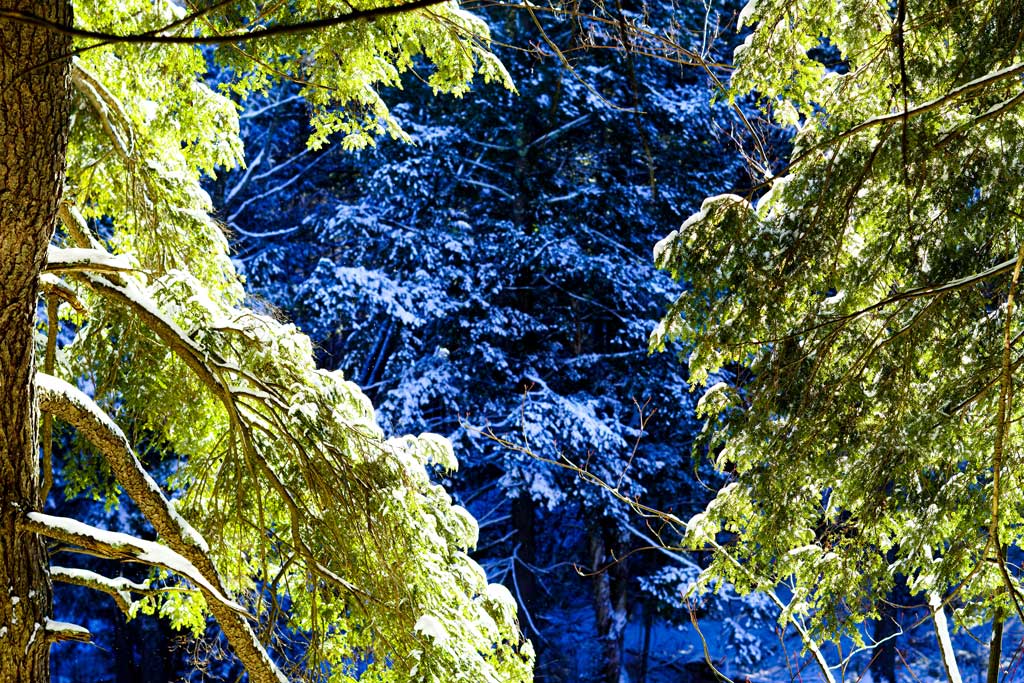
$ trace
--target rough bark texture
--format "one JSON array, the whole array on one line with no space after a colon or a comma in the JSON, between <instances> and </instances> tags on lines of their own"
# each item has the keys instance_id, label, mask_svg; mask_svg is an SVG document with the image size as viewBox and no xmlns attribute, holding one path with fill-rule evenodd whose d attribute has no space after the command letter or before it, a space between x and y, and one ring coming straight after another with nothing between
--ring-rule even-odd
<instances>
[{"instance_id":1,"label":"rough bark texture","mask_svg":"<svg viewBox=\"0 0 1024 683\"><path fill-rule=\"evenodd\" d=\"M49 679L48 642L43 631L52 606L45 548L38 536L16 529L20 516L39 507L39 462L32 377L34 320L39 275L53 230L63 184L70 98L69 63L70 39L40 28L0 19L0 681L7 683L41 683ZM15 0L6 4L8 8L27 11L63 24L71 24L70 0Z\"/></svg>"}]
</instances>

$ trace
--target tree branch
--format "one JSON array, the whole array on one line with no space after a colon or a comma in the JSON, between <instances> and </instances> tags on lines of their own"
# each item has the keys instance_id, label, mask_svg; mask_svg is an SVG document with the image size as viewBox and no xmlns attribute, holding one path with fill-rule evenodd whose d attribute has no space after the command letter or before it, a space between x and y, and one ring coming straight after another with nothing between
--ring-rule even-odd
<instances>
[{"instance_id":1,"label":"tree branch","mask_svg":"<svg viewBox=\"0 0 1024 683\"><path fill-rule=\"evenodd\" d=\"M65 642L69 641L91 643L91 633L83 627L75 624L47 619L44 628L45 636L48 641L53 642Z\"/></svg>"},{"instance_id":2,"label":"tree branch","mask_svg":"<svg viewBox=\"0 0 1024 683\"><path fill-rule=\"evenodd\" d=\"M371 20L441 4L449 0L414 0L405 3L365 9L354 10L348 14L289 24L278 24L234 34L209 36L195 35L191 36L161 35L164 31L177 27L179 22L147 33L122 35L78 28L50 20L31 12L7 8L0 8L0 18L40 27L53 32L79 39L100 41L104 44L176 44L199 45L235 44L286 35L310 32L363 20Z\"/></svg>"},{"instance_id":3,"label":"tree branch","mask_svg":"<svg viewBox=\"0 0 1024 683\"><path fill-rule=\"evenodd\" d=\"M238 613L249 616L247 611L207 581L191 562L169 548L156 542L143 540L127 534L100 529L73 519L30 512L18 523L21 529L92 551L112 559L135 562L161 568L185 578L201 590L209 603L219 603Z\"/></svg>"},{"instance_id":4,"label":"tree branch","mask_svg":"<svg viewBox=\"0 0 1024 683\"><path fill-rule=\"evenodd\" d=\"M54 275L49 273L42 273L40 277L40 288L45 294L55 296L67 303L78 313L82 315L87 315L87 309L79 299L75 290L62 280Z\"/></svg>"},{"instance_id":5,"label":"tree branch","mask_svg":"<svg viewBox=\"0 0 1024 683\"><path fill-rule=\"evenodd\" d=\"M103 454L118 482L132 498L170 548L154 544L133 547L130 542L147 543L123 534L118 535L131 551L140 549L145 555L129 551L129 559L151 564L150 560L159 549L174 556L182 565L182 571L157 563L181 574L200 587L206 597L209 608L254 682L262 683L279 683L287 681L257 639L248 621L251 615L230 598L209 555L208 546L199 533L175 511L161 490L136 457L126 437L117 426L90 398L63 380L37 373L36 382L41 409L51 413L70 423ZM90 549L96 549L92 538L65 538L50 536Z\"/></svg>"},{"instance_id":6,"label":"tree branch","mask_svg":"<svg viewBox=\"0 0 1024 683\"><path fill-rule=\"evenodd\" d=\"M75 568L57 567L50 567L50 576L52 580L88 588L108 594L113 598L118 607L123 613L127 614L132 603L131 592L148 594L158 592L142 584L136 583L122 577L110 578L88 570Z\"/></svg>"},{"instance_id":7,"label":"tree branch","mask_svg":"<svg viewBox=\"0 0 1024 683\"><path fill-rule=\"evenodd\" d=\"M44 268L44 272L74 272L85 271L109 273L118 273L134 270L128 260L121 256L111 254L103 250L94 248L61 248L50 245L48 249L47 256L47 262Z\"/></svg>"}]
</instances>

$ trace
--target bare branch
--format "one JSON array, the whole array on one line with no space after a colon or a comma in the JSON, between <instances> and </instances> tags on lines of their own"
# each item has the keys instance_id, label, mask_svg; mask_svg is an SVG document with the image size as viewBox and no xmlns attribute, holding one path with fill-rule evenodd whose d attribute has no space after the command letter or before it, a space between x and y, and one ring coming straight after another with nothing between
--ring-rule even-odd
<instances>
[{"instance_id":1,"label":"bare branch","mask_svg":"<svg viewBox=\"0 0 1024 683\"><path fill-rule=\"evenodd\" d=\"M112 559L135 562L161 568L178 575L195 585L201 590L209 603L219 603L238 613L249 616L246 610L207 581L191 562L169 548L156 542L143 540L127 534L100 529L73 519L31 512L18 524L24 530L90 550Z\"/></svg>"},{"instance_id":2,"label":"bare branch","mask_svg":"<svg viewBox=\"0 0 1024 683\"><path fill-rule=\"evenodd\" d=\"M149 588L141 584L134 583L123 577L109 578L88 570L83 569L60 567L50 567L50 576L52 580L64 583L88 588L108 594L112 597L120 610L127 614L131 603L130 591L139 592L150 592Z\"/></svg>"},{"instance_id":3,"label":"bare branch","mask_svg":"<svg viewBox=\"0 0 1024 683\"><path fill-rule=\"evenodd\" d=\"M62 223L75 244L81 248L103 249L102 244L93 236L86 220L78 208L66 201L62 201L58 210L58 214Z\"/></svg>"},{"instance_id":4,"label":"bare branch","mask_svg":"<svg viewBox=\"0 0 1024 683\"><path fill-rule=\"evenodd\" d=\"M83 315L87 314L87 310L78 297L76 291L65 282L51 273L42 273L40 277L40 288L45 294L55 296L67 303L78 313Z\"/></svg>"},{"instance_id":5,"label":"bare branch","mask_svg":"<svg viewBox=\"0 0 1024 683\"><path fill-rule=\"evenodd\" d=\"M89 248L61 248L50 245L48 249L46 265L43 272L71 272L86 271L111 273L131 272L133 268L127 259L121 256L111 254L101 249Z\"/></svg>"}]
</instances>

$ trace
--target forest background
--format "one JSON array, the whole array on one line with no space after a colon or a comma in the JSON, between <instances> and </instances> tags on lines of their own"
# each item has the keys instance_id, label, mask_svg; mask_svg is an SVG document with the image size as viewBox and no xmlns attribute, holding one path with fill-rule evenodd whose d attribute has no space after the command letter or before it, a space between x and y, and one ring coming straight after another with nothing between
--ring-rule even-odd
<instances>
[{"instance_id":1,"label":"forest background","mask_svg":"<svg viewBox=\"0 0 1024 683\"><path fill-rule=\"evenodd\" d=\"M729 674L788 680L810 659L763 594L740 598L728 588L698 605L682 598L710 557L665 551L661 528L637 516L631 497L683 520L703 509L723 479L691 457L704 428L678 352L646 355L647 340L668 306L688 289L653 267L650 246L713 195L728 191L752 198L763 191L758 177L781 170L792 128L767 126L756 117L751 101L709 102L727 68L697 68L726 62L747 33L738 30L737 8L652 3L593 7L614 22L580 20L591 7L566 16L498 7L484 10L519 94L484 86L455 101L436 98L411 75L393 99L395 115L415 144L382 140L374 149L309 148L308 106L287 83L246 101L242 118L249 165L207 182L218 216L233 239L233 263L245 275L257 309L289 317L314 339L320 365L341 370L369 394L386 433L440 432L454 440L464 467L443 482L480 522L482 533L476 559L518 599L521 626L538 650L537 680L683 680L709 676L709 663ZM166 680L200 662L208 676L231 678L233 664L203 650L163 622L140 619L108 627L104 607L70 588L57 594L60 608L112 644L112 653L65 644L55 657L55 675L74 681L102 675L118 680ZM877 619L863 628L882 645L846 656L850 641L827 653L846 668L893 681L898 657L906 674L939 676L938 658L917 617L928 612L919 605L901 611L898 585L872 608ZM71 493L95 484L69 450L56 484ZM107 509L75 509L75 515L139 532L140 522L125 505L113 519ZM827 71L841 74L846 66L825 43L812 58ZM629 24L651 26L667 43L608 31ZM960 660L970 671L983 671L984 648L966 645ZM720 378L739 386L751 381L738 355ZM711 649L706 660L689 615L699 616ZM531 454L577 463L589 476L552 466ZM739 153L753 144L761 154L756 163Z\"/></svg>"},{"instance_id":2,"label":"forest background","mask_svg":"<svg viewBox=\"0 0 1024 683\"><path fill-rule=\"evenodd\" d=\"M483 11L518 93L495 85L475 88L459 99L435 95L413 74L388 100L411 141L382 139L358 152L335 144L311 149L308 104L287 84L243 102L242 127L248 165L209 181L208 190L232 240L235 261L259 305L296 322L315 342L320 363L363 386L391 435L429 431L452 436L462 469L443 483L481 522L478 557L492 579L509 585L520 605L520 624L538 650L537 680L670 680L691 670L707 673L690 626L682 592L699 570L691 557L658 553L656 537L628 506L594 484L487 437L489 432L548 456L567 455L631 494L687 514L702 508L711 490L699 477L690 450L697 422L684 368L673 353L647 355L647 337L680 286L654 268L652 244L712 194L751 184L738 145L741 123L729 107L712 107L709 78L686 54L702 46L708 59L726 58L737 39L734 8L670 2L575 8L576 16L498 7ZM75 587L57 586L58 614L89 627L101 647L67 644L54 651L55 680L163 681L188 672L194 658L209 657L164 621L142 615L124 624L113 602ZM768 616L768 605L726 597L701 611L725 649L717 655L750 666L775 649L752 624ZM88 500L53 496L54 510L137 531L141 523L124 503L114 519L102 505L87 513ZM584 17L598 14L655 28L666 42L641 45L642 35L623 35ZM74 457L59 474L57 484L77 493ZM207 670L230 680L230 662Z\"/></svg>"}]
</instances>

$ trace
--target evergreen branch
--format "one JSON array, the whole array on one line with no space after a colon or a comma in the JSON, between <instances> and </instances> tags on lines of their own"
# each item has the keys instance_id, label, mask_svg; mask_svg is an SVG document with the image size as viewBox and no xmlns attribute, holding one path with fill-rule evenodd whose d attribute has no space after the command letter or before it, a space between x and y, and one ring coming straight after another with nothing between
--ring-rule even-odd
<instances>
[{"instance_id":1,"label":"evergreen branch","mask_svg":"<svg viewBox=\"0 0 1024 683\"><path fill-rule=\"evenodd\" d=\"M94 237L85 218L77 207L66 201L62 201L57 212L61 222L76 246L85 249L103 249L102 243Z\"/></svg>"},{"instance_id":2,"label":"evergreen branch","mask_svg":"<svg viewBox=\"0 0 1024 683\"><path fill-rule=\"evenodd\" d=\"M27 11L10 8L0 8L0 19L37 26L56 33L78 39L100 41L103 45L118 44L152 44L209 45L232 44L316 31L362 20L371 20L426 8L441 4L450 0L411 0L397 5L355 10L346 14L287 24L276 24L235 34L206 36L200 35L189 36L163 35L166 31L179 27L178 21L159 29L139 34L117 34L78 28L57 22Z\"/></svg>"},{"instance_id":3,"label":"evergreen branch","mask_svg":"<svg viewBox=\"0 0 1024 683\"><path fill-rule=\"evenodd\" d=\"M874 127L901 122L905 124L910 119L939 109L961 98L975 93L1003 80L1024 74L1024 62L1019 62L977 78L953 89L943 95L913 107L867 119L825 140L815 144L796 155L776 177L792 173L794 168L814 153L824 150ZM1001 109L990 116L1004 113ZM1011 98L1011 105L1017 101Z\"/></svg>"},{"instance_id":4,"label":"evergreen branch","mask_svg":"<svg viewBox=\"0 0 1024 683\"><path fill-rule=\"evenodd\" d=\"M135 154L135 137L130 118L127 114L122 103L109 90L102 82L82 66L81 60L73 59L71 71L71 79L77 90L86 98L121 158L130 164ZM122 128L125 134L123 137L117 128Z\"/></svg>"},{"instance_id":5,"label":"evergreen branch","mask_svg":"<svg viewBox=\"0 0 1024 683\"><path fill-rule=\"evenodd\" d=\"M150 541L145 541L126 534L99 529L72 519L30 512L19 523L19 528L49 538L80 547L112 559L135 562L165 569L184 578L199 588L209 608L254 683L289 683L257 640L248 622L252 617L245 609L211 584L189 560L166 546Z\"/></svg>"},{"instance_id":6,"label":"evergreen branch","mask_svg":"<svg viewBox=\"0 0 1024 683\"><path fill-rule=\"evenodd\" d=\"M114 274L132 271L133 269L129 262L123 257L112 255L104 250L92 248L59 248L51 245L48 249L47 262L42 272L56 273L63 272L93 272Z\"/></svg>"},{"instance_id":7,"label":"evergreen branch","mask_svg":"<svg viewBox=\"0 0 1024 683\"><path fill-rule=\"evenodd\" d=\"M1016 257L997 264L985 270L939 284L922 286L901 291L849 313L826 318L820 322L801 328L783 336L743 340L724 345L732 348L753 345L761 346L780 343L800 338L809 333L834 325L847 323L880 309L901 301L936 296L970 287L986 280L1012 271L1016 262Z\"/></svg>"},{"instance_id":8,"label":"evergreen branch","mask_svg":"<svg viewBox=\"0 0 1024 683\"><path fill-rule=\"evenodd\" d=\"M231 600L209 555L209 548L204 539L173 508L158 486L139 461L122 431L89 397L63 380L37 373L36 381L42 410L55 414L71 424L102 453L119 483L132 498L160 536L170 546L136 547L125 541L129 554L140 561L161 566L181 574L200 587L207 599L207 604L251 677L256 681L268 683L286 680L256 638L248 621L251 615ZM160 556L156 548L160 548L181 559L188 566L148 561ZM91 539L57 538L92 550Z\"/></svg>"},{"instance_id":9,"label":"evergreen branch","mask_svg":"<svg viewBox=\"0 0 1024 683\"><path fill-rule=\"evenodd\" d=\"M239 367L230 364L207 349L202 348L171 320L162 314L157 306L130 281L120 285L88 272L80 272L79 278L98 294L126 306L164 342L193 372L214 395L226 410L232 429L242 443L242 451L248 465L255 466L288 509L292 537L296 551L306 561L308 569L329 583L336 585L360 600L369 595L317 561L312 550L301 536L301 523L307 519L304 507L265 458L259 452L253 440L252 430L263 428L258 419L268 420L274 427L277 436L285 438L300 455L305 455L305 449L294 438L273 409L285 409L287 405L274 389ZM237 390L220 375L225 371L238 375L257 386L258 393ZM268 411L262 414L256 407L239 401L244 397L252 398ZM215 572L211 563L206 569Z\"/></svg>"},{"instance_id":10,"label":"evergreen branch","mask_svg":"<svg viewBox=\"0 0 1024 683\"><path fill-rule=\"evenodd\" d=\"M178 514L139 460L123 432L92 399L72 385L58 378L38 372L35 379L41 411L57 417L71 425L101 453L118 482L132 498L148 521L152 524L158 535L200 569L207 580L224 592L208 558L209 547L196 530Z\"/></svg>"}]
</instances>

